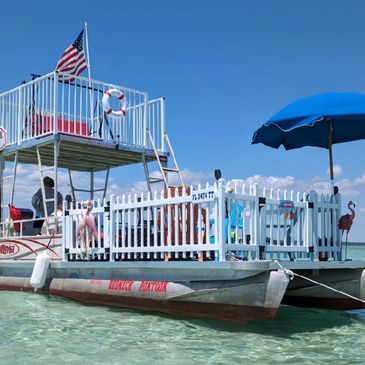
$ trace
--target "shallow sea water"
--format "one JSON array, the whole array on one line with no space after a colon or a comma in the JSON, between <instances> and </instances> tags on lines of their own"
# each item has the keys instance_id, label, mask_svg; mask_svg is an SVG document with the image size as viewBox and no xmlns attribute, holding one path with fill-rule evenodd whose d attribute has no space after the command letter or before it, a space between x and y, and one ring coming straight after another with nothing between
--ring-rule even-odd
<instances>
[{"instance_id":1,"label":"shallow sea water","mask_svg":"<svg viewBox=\"0 0 365 365\"><path fill-rule=\"evenodd\" d=\"M101 364L105 365L114 364L273 364L365 364L365 310L345 312L295 308L288 306L281 306L276 317L273 319L237 324L220 321L182 318L152 314L129 310L83 305L73 301L46 295L14 292L0 292L0 365L32 364ZM348 247L348 257L357 258L365 258L365 247Z\"/></svg>"}]
</instances>

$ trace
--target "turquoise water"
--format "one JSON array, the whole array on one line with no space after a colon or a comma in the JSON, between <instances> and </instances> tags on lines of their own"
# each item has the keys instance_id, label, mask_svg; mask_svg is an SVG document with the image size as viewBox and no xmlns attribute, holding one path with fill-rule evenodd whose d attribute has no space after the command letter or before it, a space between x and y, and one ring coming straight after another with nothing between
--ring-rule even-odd
<instances>
[{"instance_id":1,"label":"turquoise water","mask_svg":"<svg viewBox=\"0 0 365 365\"><path fill-rule=\"evenodd\" d=\"M365 310L347 312L343 312L296 308L282 305L274 319L238 324L209 320L186 319L170 316L155 315L127 310L83 305L76 302L50 296L15 292L0 292L0 365L33 364L105 364L248 364L330 364L365 364ZM348 247L348 257L365 259L365 248Z\"/></svg>"}]
</instances>

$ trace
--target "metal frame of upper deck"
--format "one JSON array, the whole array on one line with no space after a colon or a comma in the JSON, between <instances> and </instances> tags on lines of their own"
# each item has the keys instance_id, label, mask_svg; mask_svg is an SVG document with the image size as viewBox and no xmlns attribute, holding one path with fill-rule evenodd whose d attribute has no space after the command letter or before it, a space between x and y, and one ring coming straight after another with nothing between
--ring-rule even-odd
<instances>
[{"instance_id":1,"label":"metal frame of upper deck","mask_svg":"<svg viewBox=\"0 0 365 365\"><path fill-rule=\"evenodd\" d=\"M133 163L141 162L143 154L151 160L156 158L150 142L146 137L146 128L152 135L156 148L161 155L166 154L165 145L163 135L165 131L165 105L164 98L149 100L147 93L109 83L92 80L80 76L76 78L64 73L52 72L0 95L0 125L7 131L8 145L2 153L6 160L12 160L12 155L18 150L18 162L37 164L36 146L42 145L46 149L48 145L55 141L59 141L59 166L81 171L98 170ZM105 115L101 103L103 94L110 88L116 88L124 93L127 103L126 117L120 118ZM44 163L54 163L52 159Z\"/></svg>"},{"instance_id":2,"label":"metal frame of upper deck","mask_svg":"<svg viewBox=\"0 0 365 365\"><path fill-rule=\"evenodd\" d=\"M106 170L106 179L103 190L105 195L110 168L131 164L152 161L161 156L168 156L169 152L165 147L165 98L149 100L147 92L141 92L130 88L54 71L15 88L0 95L0 124L7 132L7 145L0 155L0 172L1 187L5 186L3 173L5 160L14 162L12 178L12 194L9 203L13 203L17 164L22 163L38 165L41 187L44 193L43 180L43 173L52 169L56 191L58 183L58 168L65 168L69 170L72 189L73 185L70 171L86 171L90 173L90 199L94 198L94 172ZM126 102L126 112L124 117L109 115L103 110L102 101L103 96L109 89L117 89L124 94Z\"/></svg>"}]
</instances>

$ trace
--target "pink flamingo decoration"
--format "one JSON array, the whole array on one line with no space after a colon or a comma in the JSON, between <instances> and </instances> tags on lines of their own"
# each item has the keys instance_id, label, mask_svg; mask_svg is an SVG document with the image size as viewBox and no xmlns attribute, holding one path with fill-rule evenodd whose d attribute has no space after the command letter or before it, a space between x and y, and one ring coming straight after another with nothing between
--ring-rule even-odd
<instances>
[{"instance_id":1,"label":"pink flamingo decoration","mask_svg":"<svg viewBox=\"0 0 365 365\"><path fill-rule=\"evenodd\" d=\"M342 232L342 236L345 231L346 231L346 247L345 258L347 255L347 249L348 235L355 217L355 212L354 207L355 209L355 203L351 201L349 201L348 206L349 211L350 209L351 214L347 214L340 217L338 224L338 228L343 231Z\"/></svg>"},{"instance_id":2,"label":"pink flamingo decoration","mask_svg":"<svg viewBox=\"0 0 365 365\"><path fill-rule=\"evenodd\" d=\"M91 212L93 208L93 204L91 201L87 201L86 204L86 212L83 213L83 217L79 220L79 223L77 231L77 239L80 240L82 239L84 244L84 248L86 251L90 238L93 237L96 241L98 237L98 233L96 225L95 220Z\"/></svg>"}]
</instances>

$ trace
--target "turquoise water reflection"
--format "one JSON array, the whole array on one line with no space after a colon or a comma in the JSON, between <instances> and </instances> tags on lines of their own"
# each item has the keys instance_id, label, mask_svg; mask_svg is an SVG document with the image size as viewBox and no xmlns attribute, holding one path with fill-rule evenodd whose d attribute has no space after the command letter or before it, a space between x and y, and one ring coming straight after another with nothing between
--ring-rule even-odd
<instances>
[{"instance_id":1,"label":"turquoise water reflection","mask_svg":"<svg viewBox=\"0 0 365 365\"><path fill-rule=\"evenodd\" d=\"M331 362L338 364L365 364L365 311L342 312L306 309L282 306L275 319L238 324L207 320L183 319L171 316L162 316L127 310L83 305L75 302L50 296L27 293L7 292L0 292L0 364L56 364L206 364L327 364ZM358 257L357 248L349 247L349 253Z\"/></svg>"}]
</instances>

